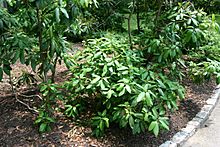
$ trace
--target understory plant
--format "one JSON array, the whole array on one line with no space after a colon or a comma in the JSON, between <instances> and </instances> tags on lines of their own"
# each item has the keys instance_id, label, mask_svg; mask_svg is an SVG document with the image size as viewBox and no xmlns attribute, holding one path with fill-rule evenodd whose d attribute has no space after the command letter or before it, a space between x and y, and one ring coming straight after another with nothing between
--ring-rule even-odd
<instances>
[{"instance_id":1,"label":"understory plant","mask_svg":"<svg viewBox=\"0 0 220 147\"><path fill-rule=\"evenodd\" d=\"M165 74L156 72L156 70L150 65L148 65L142 55L141 51L136 49L132 50L130 49L126 39L123 35L118 35L114 34L114 38L112 35L97 39L90 39L85 44L85 49L71 57L66 58L66 63L70 68L73 75L70 81L65 82L63 87L66 91L66 98L70 101L76 101L80 104L83 104L79 100L86 102L84 106L86 110L90 104L93 111L91 121L94 135L98 137L103 135L104 131L113 123L117 123L121 128L128 127L131 129L134 134L146 131L150 131L154 133L154 135L158 136L160 129L169 129L168 124L167 111L177 109L177 101L184 98L184 88L176 82L169 79ZM73 113L76 114L80 115L80 113Z\"/></svg>"}]
</instances>

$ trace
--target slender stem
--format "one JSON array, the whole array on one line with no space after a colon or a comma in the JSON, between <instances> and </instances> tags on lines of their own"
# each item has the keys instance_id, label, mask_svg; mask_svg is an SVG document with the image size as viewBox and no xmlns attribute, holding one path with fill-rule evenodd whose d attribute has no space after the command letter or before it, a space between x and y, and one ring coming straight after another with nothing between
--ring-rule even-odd
<instances>
[{"instance_id":1,"label":"slender stem","mask_svg":"<svg viewBox=\"0 0 220 147\"><path fill-rule=\"evenodd\" d=\"M58 56L56 56L54 63L54 67L52 68L54 68L52 72L52 78L51 76L52 80L52 83L56 82L55 81L56 67L58 59Z\"/></svg>"},{"instance_id":2,"label":"slender stem","mask_svg":"<svg viewBox=\"0 0 220 147\"><path fill-rule=\"evenodd\" d=\"M47 80L47 72L45 71L45 67L44 63L45 64L44 62L46 61L47 53L44 49L43 46L43 32L42 28L43 29L42 25L42 21L40 9L37 7L37 16L38 24L38 28L39 34L38 32L38 37L40 52L40 56L42 63L41 61L42 65L42 68L41 66L43 75L43 81L46 82Z\"/></svg>"}]
</instances>

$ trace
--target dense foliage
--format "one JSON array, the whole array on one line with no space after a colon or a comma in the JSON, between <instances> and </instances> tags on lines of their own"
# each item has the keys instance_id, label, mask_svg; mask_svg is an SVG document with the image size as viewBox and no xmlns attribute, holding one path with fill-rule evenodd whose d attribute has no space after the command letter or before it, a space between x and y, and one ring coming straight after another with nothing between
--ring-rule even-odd
<instances>
[{"instance_id":1,"label":"dense foliage","mask_svg":"<svg viewBox=\"0 0 220 147\"><path fill-rule=\"evenodd\" d=\"M78 119L82 113L91 112L89 124L93 129L93 134L98 137L103 135L105 130L113 124L117 124L122 128L130 128L134 134L147 131L153 132L157 136L161 129L169 130L169 121L166 114L178 109L178 101L184 99L184 87L180 84L182 78L187 71L194 81L199 83L214 77L217 83L220 84L220 53L218 16L219 12L219 1L215 0L207 1L198 0L194 1L160 0L152 1L146 0L26 0L0 0L0 79L2 80L4 73L10 76L11 66L19 60L22 64L30 65L37 76L41 78L39 85L42 98L42 104L39 108L39 115L35 122L39 127L40 133L51 130L50 124L54 122L53 113L59 110L69 117ZM63 83L54 84L57 64L64 61L71 73L71 78ZM84 50L72 52L70 42L75 42L83 39ZM32 74L23 74L20 82L27 83L35 80ZM12 92L17 92L12 84ZM48 76L51 71L52 76Z\"/></svg>"},{"instance_id":2,"label":"dense foliage","mask_svg":"<svg viewBox=\"0 0 220 147\"><path fill-rule=\"evenodd\" d=\"M142 56L140 51L129 49L129 45L126 43L127 39L122 36L113 35L108 38L104 38L88 40L85 49L82 53L76 55L69 60L72 64L70 68L73 74L71 81L65 83L64 86L69 92L68 98L71 98L66 103L77 101L81 98L88 102L95 101L91 104L97 115L92 118L92 123L95 130L94 135L99 136L103 134L104 128L109 127L109 122L114 122L118 123L120 127L130 127L134 133L144 132L146 130L153 131L156 136L159 134L159 128L163 128L168 129L167 118L165 116L166 108L173 110L173 109L177 109L177 100L184 98L183 87L177 83L170 80L164 75L161 73L154 72L154 67L145 63L146 61ZM86 103L84 107L88 106L90 104ZM87 95L84 97L81 95Z\"/></svg>"}]
</instances>

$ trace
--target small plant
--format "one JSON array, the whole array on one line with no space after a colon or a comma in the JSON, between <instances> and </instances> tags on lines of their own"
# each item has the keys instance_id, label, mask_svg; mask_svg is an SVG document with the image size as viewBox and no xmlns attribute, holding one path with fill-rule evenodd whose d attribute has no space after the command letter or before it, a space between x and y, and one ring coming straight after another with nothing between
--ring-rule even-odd
<instances>
[{"instance_id":1,"label":"small plant","mask_svg":"<svg viewBox=\"0 0 220 147\"><path fill-rule=\"evenodd\" d=\"M39 114L38 118L35 120L35 124L38 125L39 125L39 132L43 133L44 132L50 131L51 130L51 126L50 125L56 121L51 117L49 115L46 111L40 111Z\"/></svg>"},{"instance_id":2,"label":"small plant","mask_svg":"<svg viewBox=\"0 0 220 147\"><path fill-rule=\"evenodd\" d=\"M79 103L78 103L74 105L72 104L65 104L65 112L64 112L67 116L68 117L73 117L73 118L77 117L82 110L83 108L81 104Z\"/></svg>"},{"instance_id":3,"label":"small plant","mask_svg":"<svg viewBox=\"0 0 220 147\"><path fill-rule=\"evenodd\" d=\"M101 113L102 112L98 112L98 115L92 118L91 121L92 121L91 123L93 127L93 131L94 130L92 134L98 137L103 136L104 130L107 128L109 128L109 120L106 116L107 114L107 110L105 110Z\"/></svg>"},{"instance_id":4,"label":"small plant","mask_svg":"<svg viewBox=\"0 0 220 147\"><path fill-rule=\"evenodd\" d=\"M39 114L35 122L35 124L39 125L39 131L42 132L50 131L51 129L50 125L55 122L54 118L53 117L54 107L56 103L56 101L62 99L62 97L61 93L58 89L58 85L55 84L54 85L50 79L47 83L41 83L40 86L40 92L42 93L42 97L43 99L42 104L40 109Z\"/></svg>"},{"instance_id":5,"label":"small plant","mask_svg":"<svg viewBox=\"0 0 220 147\"><path fill-rule=\"evenodd\" d=\"M134 134L146 131L146 130L151 131L157 136L161 129L168 129L168 122L165 116L168 109L173 110L178 108L177 103L178 99L184 99L184 88L176 82L170 80L165 74L155 72L158 71L154 66L145 64L145 60L142 56L142 52L139 50L131 50L126 42L126 38L122 35L115 35L107 34L106 37L87 40L86 47L82 52L79 52L72 57L67 57L66 62L73 74L73 76L71 80L64 83L63 87L67 93L67 100L76 103L73 105L67 107L69 116L72 111L72 116L75 117L76 108L77 104L83 105L79 98L83 96L84 101L87 101L90 106L93 110L93 115L92 122L93 134L98 137L104 134L105 129L109 127L113 122L118 123L121 128L129 127ZM85 109L89 106L84 104Z\"/></svg>"},{"instance_id":6,"label":"small plant","mask_svg":"<svg viewBox=\"0 0 220 147\"><path fill-rule=\"evenodd\" d=\"M216 80L216 83L219 84L220 84L220 62L218 61L207 59L207 61L205 61L198 63L191 62L190 65L190 74L192 78L195 82L200 83L204 81L205 80L209 80L214 76Z\"/></svg>"}]
</instances>

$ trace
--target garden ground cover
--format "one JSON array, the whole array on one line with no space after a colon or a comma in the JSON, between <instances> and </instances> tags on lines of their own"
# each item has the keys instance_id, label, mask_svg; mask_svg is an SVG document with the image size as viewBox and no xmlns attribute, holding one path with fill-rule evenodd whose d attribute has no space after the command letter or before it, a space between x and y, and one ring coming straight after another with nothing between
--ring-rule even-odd
<instances>
[{"instance_id":1,"label":"garden ground cover","mask_svg":"<svg viewBox=\"0 0 220 147\"><path fill-rule=\"evenodd\" d=\"M57 121L54 125L52 131L44 134L39 134L37 126L34 125L34 121L37 116L35 115L22 105L16 102L14 97L10 93L10 85L1 82L0 101L0 146L29 146L33 145L42 146L110 146L157 146L169 139L177 132L187 124L187 122L193 118L205 103L206 99L210 96L215 86L213 80L200 85L193 84L187 77L183 79L183 84L186 89L186 96L185 100L179 103L179 110L169 114L170 122L170 132L162 132L157 138L152 134L148 132L137 135L132 135L132 132L130 130L120 129L115 125L111 126L104 137L97 139L91 136L92 131L90 127L83 125L83 123L75 121L72 121L64 116L60 113L56 113ZM66 78L68 78L67 73L68 73L65 67L61 65L62 66L58 66L58 72L56 78L56 82L60 82ZM28 70L28 68L24 68L21 64L16 64L13 71L13 75L19 75L21 72L21 70ZM30 98L21 99L27 102L32 106L36 106L39 101L38 98L34 97ZM32 91L25 94L33 94L38 92L36 91ZM20 92L28 89L23 87Z\"/></svg>"}]
</instances>

